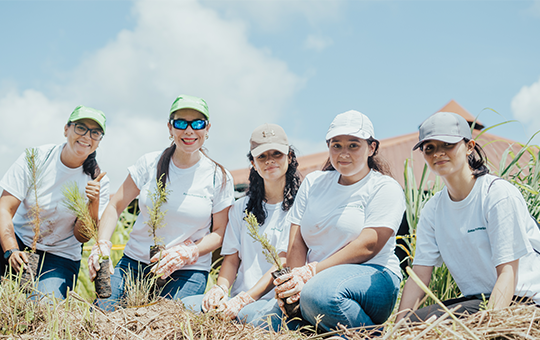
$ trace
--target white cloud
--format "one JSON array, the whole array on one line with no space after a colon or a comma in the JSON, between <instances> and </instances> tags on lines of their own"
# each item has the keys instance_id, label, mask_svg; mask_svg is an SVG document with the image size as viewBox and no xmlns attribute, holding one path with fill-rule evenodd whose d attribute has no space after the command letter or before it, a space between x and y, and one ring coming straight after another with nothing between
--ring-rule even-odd
<instances>
[{"instance_id":1,"label":"white cloud","mask_svg":"<svg viewBox=\"0 0 540 340\"><path fill-rule=\"evenodd\" d=\"M538 81L529 86L523 86L517 94L512 98L511 107L512 111L515 118L525 123L528 129L528 131L531 135L539 130L540 130L540 78ZM540 143L540 136L537 136L534 141L536 144Z\"/></svg>"},{"instance_id":2,"label":"white cloud","mask_svg":"<svg viewBox=\"0 0 540 340\"><path fill-rule=\"evenodd\" d=\"M536 17L540 17L540 0L533 0L533 2L531 6L527 11L531 14Z\"/></svg>"},{"instance_id":3,"label":"white cloud","mask_svg":"<svg viewBox=\"0 0 540 340\"><path fill-rule=\"evenodd\" d=\"M332 39L326 37L313 35L309 35L304 42L304 47L307 49L314 50L318 52L322 51L328 47L333 43Z\"/></svg>"},{"instance_id":4,"label":"white cloud","mask_svg":"<svg viewBox=\"0 0 540 340\"><path fill-rule=\"evenodd\" d=\"M285 63L254 47L247 41L245 25L241 21L223 19L213 10L205 7L196 1L160 1L143 0L135 2L133 10L137 22L133 30L124 30L102 48L88 55L68 77L66 83L56 84L48 98L38 91L28 90L18 94L14 92L0 98L0 118L3 122L11 117L17 122L11 122L9 143L2 141L3 149L15 150L0 153L3 160L0 169L2 174L29 143L36 145L63 140L62 128L69 114L76 105L83 104L103 110L109 119L107 133L100 146L98 157L102 169L108 172L115 190L124 179L127 167L145 152L163 149L169 144L166 124L169 106L177 95L185 93L205 98L209 104L212 127L209 141L205 144L213 158L232 169L244 166L250 132L260 124L277 120L287 102L302 85L303 80L288 70ZM35 122L36 126L46 127L47 133L34 129L32 140L17 131L30 119L29 110L34 113L40 106L45 122Z\"/></svg>"},{"instance_id":5,"label":"white cloud","mask_svg":"<svg viewBox=\"0 0 540 340\"><path fill-rule=\"evenodd\" d=\"M286 29L299 20L304 20L312 25L316 25L322 22L327 22L335 20L340 17L345 6L346 2L342 0L296 0L292 1L280 0L252 0L232 2L218 1L203 1L210 6L223 10L229 17L236 17L249 18L253 24L258 26L267 31L278 31Z\"/></svg>"}]
</instances>

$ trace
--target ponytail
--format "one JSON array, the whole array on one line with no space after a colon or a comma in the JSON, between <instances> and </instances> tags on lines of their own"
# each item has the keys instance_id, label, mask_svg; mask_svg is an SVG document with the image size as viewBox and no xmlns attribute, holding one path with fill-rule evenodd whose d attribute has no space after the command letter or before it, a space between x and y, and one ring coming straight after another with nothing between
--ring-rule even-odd
<instances>
[{"instance_id":1,"label":"ponytail","mask_svg":"<svg viewBox=\"0 0 540 340\"><path fill-rule=\"evenodd\" d=\"M92 179L93 180L98 177L101 172L100 168L96 160L96 151L93 151L87 158L83 163L83 173L84 173L91 177Z\"/></svg>"}]
</instances>

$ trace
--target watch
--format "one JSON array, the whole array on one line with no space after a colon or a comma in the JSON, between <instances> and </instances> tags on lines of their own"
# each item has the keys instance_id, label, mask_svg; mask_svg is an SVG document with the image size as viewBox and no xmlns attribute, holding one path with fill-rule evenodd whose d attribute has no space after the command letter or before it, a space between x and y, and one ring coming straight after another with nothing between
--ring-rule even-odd
<instances>
[{"instance_id":1,"label":"watch","mask_svg":"<svg viewBox=\"0 0 540 340\"><path fill-rule=\"evenodd\" d=\"M16 248L12 248L14 249L7 250L4 254L4 259L7 261L9 259L13 252L18 251L20 250Z\"/></svg>"}]
</instances>

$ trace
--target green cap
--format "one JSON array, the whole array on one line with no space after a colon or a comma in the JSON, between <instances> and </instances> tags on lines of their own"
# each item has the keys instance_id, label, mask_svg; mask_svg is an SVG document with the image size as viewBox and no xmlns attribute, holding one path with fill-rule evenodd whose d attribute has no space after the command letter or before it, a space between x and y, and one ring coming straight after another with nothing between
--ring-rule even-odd
<instances>
[{"instance_id":1,"label":"green cap","mask_svg":"<svg viewBox=\"0 0 540 340\"><path fill-rule=\"evenodd\" d=\"M182 109L190 108L200 112L209 120L209 115L208 106L206 102L202 99L197 97L186 95L181 95L176 98L171 107L170 111L170 115L176 111Z\"/></svg>"},{"instance_id":2,"label":"green cap","mask_svg":"<svg viewBox=\"0 0 540 340\"><path fill-rule=\"evenodd\" d=\"M80 105L74 109L69 118L68 122L71 122L83 119L90 119L95 121L102 129L104 134L106 127L106 116L102 111Z\"/></svg>"}]
</instances>

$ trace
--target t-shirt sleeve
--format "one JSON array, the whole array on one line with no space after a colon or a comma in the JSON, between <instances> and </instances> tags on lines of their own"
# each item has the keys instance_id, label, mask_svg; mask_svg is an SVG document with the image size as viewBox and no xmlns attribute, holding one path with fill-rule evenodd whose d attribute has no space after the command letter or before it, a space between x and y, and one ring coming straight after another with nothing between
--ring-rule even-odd
<instances>
[{"instance_id":1,"label":"t-shirt sleeve","mask_svg":"<svg viewBox=\"0 0 540 340\"><path fill-rule=\"evenodd\" d=\"M223 178L223 174L220 168L217 166L215 176L214 195L212 213L216 213L221 211L234 203L234 182L230 173L226 170L226 174L225 178L226 182L224 186L222 184Z\"/></svg>"},{"instance_id":2,"label":"t-shirt sleeve","mask_svg":"<svg viewBox=\"0 0 540 340\"><path fill-rule=\"evenodd\" d=\"M236 202L233 207L229 211L229 220L226 229L222 245L221 255L230 255L240 251L241 243L241 233L244 221L243 218L243 210L245 207L244 200Z\"/></svg>"},{"instance_id":3,"label":"t-shirt sleeve","mask_svg":"<svg viewBox=\"0 0 540 340\"><path fill-rule=\"evenodd\" d=\"M394 180L387 180L377 189L370 199L366 207L364 227L386 227L394 230L394 234L396 234L401 223L405 209L405 200L403 190Z\"/></svg>"},{"instance_id":4,"label":"t-shirt sleeve","mask_svg":"<svg viewBox=\"0 0 540 340\"><path fill-rule=\"evenodd\" d=\"M29 179L27 175L26 167L25 162L25 153L22 153L17 159L14 164L10 167L0 182L0 186L20 201L24 200L27 194L29 187Z\"/></svg>"},{"instance_id":5,"label":"t-shirt sleeve","mask_svg":"<svg viewBox=\"0 0 540 340\"><path fill-rule=\"evenodd\" d=\"M435 236L435 227L433 218L436 205L433 198L424 207L421 212L420 219L417 226L416 237L416 247L413 265L432 266L440 267L443 263L443 262Z\"/></svg>"},{"instance_id":6,"label":"t-shirt sleeve","mask_svg":"<svg viewBox=\"0 0 540 340\"><path fill-rule=\"evenodd\" d=\"M296 196L293 204L286 219L287 224L293 224L300 225L303 216L306 208L309 189L310 183L310 176L308 175L302 182L300 186Z\"/></svg>"},{"instance_id":7,"label":"t-shirt sleeve","mask_svg":"<svg viewBox=\"0 0 540 340\"><path fill-rule=\"evenodd\" d=\"M100 219L106 207L109 202L110 194L110 181L107 175L106 175L101 179L100 184L100 191L99 212L99 217Z\"/></svg>"},{"instance_id":8,"label":"t-shirt sleeve","mask_svg":"<svg viewBox=\"0 0 540 340\"><path fill-rule=\"evenodd\" d=\"M531 218L529 214L524 200L519 196L511 194L507 194L490 207L487 212L487 231L490 242L492 253L492 262L494 266L509 262L516 260L533 251L531 244L528 238L526 229L527 223L531 223Z\"/></svg>"},{"instance_id":9,"label":"t-shirt sleeve","mask_svg":"<svg viewBox=\"0 0 540 340\"><path fill-rule=\"evenodd\" d=\"M128 166L128 171L138 189L141 190L144 185L149 182L152 172L153 168L154 164L150 164L149 159L151 154L145 154L137 160L135 164L129 167Z\"/></svg>"}]
</instances>

